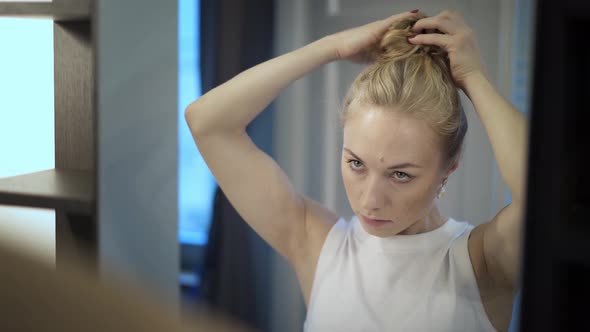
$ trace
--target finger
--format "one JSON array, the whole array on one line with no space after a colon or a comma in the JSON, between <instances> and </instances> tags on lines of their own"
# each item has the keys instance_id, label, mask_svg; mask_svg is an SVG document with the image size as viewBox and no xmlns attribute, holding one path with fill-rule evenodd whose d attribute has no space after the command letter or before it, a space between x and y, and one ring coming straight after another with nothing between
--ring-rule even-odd
<instances>
[{"instance_id":1,"label":"finger","mask_svg":"<svg viewBox=\"0 0 590 332\"><path fill-rule=\"evenodd\" d=\"M368 29L373 32L376 36L380 36L384 34L388 30L391 25L400 20L411 17L417 13L404 12L406 13L397 14L377 21L374 21L363 26L358 27L357 29Z\"/></svg>"},{"instance_id":2,"label":"finger","mask_svg":"<svg viewBox=\"0 0 590 332\"><path fill-rule=\"evenodd\" d=\"M419 11L405 12L398 14L393 15L386 18L369 23L364 26L357 27L357 29L369 29L373 31L377 35L381 35L385 33L389 27L398 21L409 18L419 15Z\"/></svg>"},{"instance_id":3,"label":"finger","mask_svg":"<svg viewBox=\"0 0 590 332\"><path fill-rule=\"evenodd\" d=\"M419 15L419 12L404 12L402 13L393 15L389 17L382 20L381 21L385 26L387 28L396 22L401 20Z\"/></svg>"},{"instance_id":4,"label":"finger","mask_svg":"<svg viewBox=\"0 0 590 332\"><path fill-rule=\"evenodd\" d=\"M441 47L447 51L452 37L446 34L430 33L428 34L419 34L415 36L408 38L408 41L413 44L420 45L435 45Z\"/></svg>"},{"instance_id":5,"label":"finger","mask_svg":"<svg viewBox=\"0 0 590 332\"><path fill-rule=\"evenodd\" d=\"M444 33L453 34L457 32L458 28L456 23L451 18L447 16L437 15L438 16L430 17L418 20L414 25L411 30L414 32L419 32L430 29L434 30L438 30Z\"/></svg>"}]
</instances>

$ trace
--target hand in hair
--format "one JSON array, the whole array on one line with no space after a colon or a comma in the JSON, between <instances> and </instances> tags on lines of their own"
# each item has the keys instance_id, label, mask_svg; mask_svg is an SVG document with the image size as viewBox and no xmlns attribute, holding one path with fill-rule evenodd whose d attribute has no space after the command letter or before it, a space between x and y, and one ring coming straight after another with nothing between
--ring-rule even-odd
<instances>
[{"instance_id":1,"label":"hand in hair","mask_svg":"<svg viewBox=\"0 0 590 332\"><path fill-rule=\"evenodd\" d=\"M460 14L456 12L444 11L437 15L421 19L414 24L412 31L418 34L408 39L412 44L435 45L444 49L448 54L452 76L459 87L464 88L464 83L468 77L480 74L486 76L485 71L473 30L465 24ZM428 33L433 30L437 30L443 33Z\"/></svg>"},{"instance_id":2,"label":"hand in hair","mask_svg":"<svg viewBox=\"0 0 590 332\"><path fill-rule=\"evenodd\" d=\"M357 27L339 32L328 37L333 45L335 53L335 58L340 60L344 59L356 62L366 63L373 60L370 50L374 49L375 45L380 42L382 37L389 27L393 25L399 21L417 16L417 13L409 12L404 12L393 16Z\"/></svg>"}]
</instances>

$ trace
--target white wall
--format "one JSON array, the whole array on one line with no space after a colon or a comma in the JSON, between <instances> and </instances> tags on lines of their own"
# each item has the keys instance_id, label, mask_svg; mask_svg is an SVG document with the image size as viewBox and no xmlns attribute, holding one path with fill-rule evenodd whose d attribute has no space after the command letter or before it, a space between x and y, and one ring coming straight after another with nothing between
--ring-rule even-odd
<instances>
[{"instance_id":1,"label":"white wall","mask_svg":"<svg viewBox=\"0 0 590 332\"><path fill-rule=\"evenodd\" d=\"M97 2L95 31L97 51L97 102L98 132L97 143L99 244L99 257L102 271L119 273L160 296L165 303L179 307L178 182L178 7L176 1L142 0L104 0Z\"/></svg>"}]
</instances>

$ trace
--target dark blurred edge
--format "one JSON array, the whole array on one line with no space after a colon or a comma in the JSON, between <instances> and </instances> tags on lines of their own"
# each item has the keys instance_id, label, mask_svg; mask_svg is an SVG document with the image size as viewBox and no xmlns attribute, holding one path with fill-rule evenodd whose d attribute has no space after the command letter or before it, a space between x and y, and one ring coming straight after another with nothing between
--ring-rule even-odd
<instances>
[{"instance_id":1,"label":"dark blurred edge","mask_svg":"<svg viewBox=\"0 0 590 332\"><path fill-rule=\"evenodd\" d=\"M590 46L586 35L590 21L590 2L585 0L537 0L536 37L534 59L532 110L531 119L524 254L522 277L522 300L520 324L520 331L590 331L590 323L587 317L587 302L590 297L590 225L588 221L590 193L589 171L582 159L587 152L589 139L588 120L590 88Z\"/></svg>"},{"instance_id":2,"label":"dark blurred edge","mask_svg":"<svg viewBox=\"0 0 590 332\"><path fill-rule=\"evenodd\" d=\"M110 331L114 332L141 331L149 332L198 331L251 331L225 315L212 311L201 306L194 309L193 313L179 316L175 308L169 307L158 301L154 295L139 286L128 281L116 280L107 275L102 276L98 279L91 264L82 264L77 260L66 260L70 255L64 256L59 269L0 244L0 331L21 332L29 331L44 332L57 332L80 331L95 332Z\"/></svg>"}]
</instances>

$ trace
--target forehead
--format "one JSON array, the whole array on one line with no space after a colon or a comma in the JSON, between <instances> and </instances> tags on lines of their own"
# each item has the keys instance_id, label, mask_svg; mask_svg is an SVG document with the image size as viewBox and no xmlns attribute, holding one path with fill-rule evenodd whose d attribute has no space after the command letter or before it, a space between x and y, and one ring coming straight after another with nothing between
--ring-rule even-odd
<instances>
[{"instance_id":1,"label":"forehead","mask_svg":"<svg viewBox=\"0 0 590 332\"><path fill-rule=\"evenodd\" d=\"M389 160L397 162L413 162L426 164L431 163L437 158L440 152L437 134L424 121L402 113L394 109L385 109L380 107L367 105L359 106L355 104L356 109L350 109L351 113L344 123L343 142L345 147L357 154L363 154L364 158L376 157L385 161Z\"/></svg>"}]
</instances>

